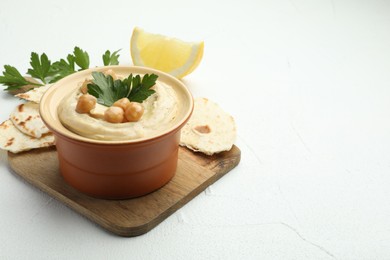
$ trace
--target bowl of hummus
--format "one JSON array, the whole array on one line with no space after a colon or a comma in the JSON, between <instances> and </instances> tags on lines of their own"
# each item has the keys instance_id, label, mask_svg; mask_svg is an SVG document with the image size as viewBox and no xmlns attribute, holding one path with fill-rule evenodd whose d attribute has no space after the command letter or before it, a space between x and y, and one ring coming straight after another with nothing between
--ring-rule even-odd
<instances>
[{"instance_id":1,"label":"bowl of hummus","mask_svg":"<svg viewBox=\"0 0 390 260\"><path fill-rule=\"evenodd\" d=\"M64 78L53 85L43 96L40 103L40 115L47 126L54 134L56 141L60 172L67 183L79 191L94 197L110 199L123 199L141 196L157 190L171 180L176 172L180 134L181 129L189 119L192 113L194 104L191 93L182 82L164 72L143 67L129 66L110 66L95 68L81 71ZM105 88L99 88L99 83L105 84L106 79L108 83ZM128 104L137 105L130 109ZM133 91L142 90L133 95ZM124 99L127 106L122 105ZM133 84L129 83L132 76ZM153 75L154 81L150 82ZM114 91L109 90L118 88Z\"/></svg>"}]
</instances>

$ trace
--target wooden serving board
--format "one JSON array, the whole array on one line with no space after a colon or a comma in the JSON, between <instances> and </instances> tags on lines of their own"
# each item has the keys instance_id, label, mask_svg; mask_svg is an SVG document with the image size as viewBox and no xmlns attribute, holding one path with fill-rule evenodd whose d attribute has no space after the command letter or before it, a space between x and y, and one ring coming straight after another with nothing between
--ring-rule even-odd
<instances>
[{"instance_id":1,"label":"wooden serving board","mask_svg":"<svg viewBox=\"0 0 390 260\"><path fill-rule=\"evenodd\" d=\"M232 169L239 163L241 155L240 149L235 146L229 151L212 156L195 153L180 146L178 167L175 177L167 184L155 192L138 198L123 200L107 200L94 198L81 193L66 184L59 172L56 148L40 149L17 154L9 153L8 160L13 171L27 181L65 204L69 207L106 229L120 236L135 236L143 234L149 231L208 187Z\"/></svg>"}]
</instances>

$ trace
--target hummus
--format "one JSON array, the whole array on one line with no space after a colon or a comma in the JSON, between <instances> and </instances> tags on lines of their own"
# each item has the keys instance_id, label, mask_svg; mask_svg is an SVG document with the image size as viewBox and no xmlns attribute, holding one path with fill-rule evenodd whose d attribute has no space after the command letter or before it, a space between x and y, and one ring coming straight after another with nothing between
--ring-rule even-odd
<instances>
[{"instance_id":1,"label":"hummus","mask_svg":"<svg viewBox=\"0 0 390 260\"><path fill-rule=\"evenodd\" d=\"M153 88L156 92L143 101L144 113L141 119L137 122L115 123L110 123L99 118L108 107L98 104L96 106L90 114L81 114L76 112L76 108L78 97L82 94L78 91L75 91L62 100L58 108L59 119L64 126L73 132L82 136L93 139L110 141L123 140L129 140L148 137L152 137L173 126L177 112L177 97L173 88L167 84L157 81Z\"/></svg>"}]
</instances>

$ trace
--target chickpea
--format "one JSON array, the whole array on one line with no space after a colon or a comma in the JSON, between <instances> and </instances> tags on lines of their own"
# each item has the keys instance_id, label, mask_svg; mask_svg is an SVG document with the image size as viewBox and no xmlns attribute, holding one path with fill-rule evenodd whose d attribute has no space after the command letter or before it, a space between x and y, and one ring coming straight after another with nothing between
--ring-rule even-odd
<instances>
[{"instance_id":1,"label":"chickpea","mask_svg":"<svg viewBox=\"0 0 390 260\"><path fill-rule=\"evenodd\" d=\"M112 105L118 107L119 107L123 109L125 111L127 106L130 104L130 100L127 98L123 98L118 100Z\"/></svg>"},{"instance_id":2,"label":"chickpea","mask_svg":"<svg viewBox=\"0 0 390 260\"><path fill-rule=\"evenodd\" d=\"M92 83L92 81L87 79L85 79L80 88L81 93L86 94L88 91L88 84Z\"/></svg>"},{"instance_id":3,"label":"chickpea","mask_svg":"<svg viewBox=\"0 0 390 260\"><path fill-rule=\"evenodd\" d=\"M76 107L76 112L81 113L88 113L94 108L95 108L97 100L95 97L89 94L83 94L83 95L79 97Z\"/></svg>"},{"instance_id":4,"label":"chickpea","mask_svg":"<svg viewBox=\"0 0 390 260\"><path fill-rule=\"evenodd\" d=\"M144 112L144 108L143 107L140 103L134 102L130 102L130 103L126 108L125 113L124 113L127 120L127 121L131 122L135 122L139 120L142 116Z\"/></svg>"},{"instance_id":5,"label":"chickpea","mask_svg":"<svg viewBox=\"0 0 390 260\"><path fill-rule=\"evenodd\" d=\"M113 80L117 80L118 78L116 74L112 69L109 69L103 72L106 76L110 75L113 79Z\"/></svg>"},{"instance_id":6,"label":"chickpea","mask_svg":"<svg viewBox=\"0 0 390 260\"><path fill-rule=\"evenodd\" d=\"M104 118L107 122L114 123L122 123L124 118L124 112L122 108L114 106L111 106L106 110L104 114Z\"/></svg>"}]
</instances>

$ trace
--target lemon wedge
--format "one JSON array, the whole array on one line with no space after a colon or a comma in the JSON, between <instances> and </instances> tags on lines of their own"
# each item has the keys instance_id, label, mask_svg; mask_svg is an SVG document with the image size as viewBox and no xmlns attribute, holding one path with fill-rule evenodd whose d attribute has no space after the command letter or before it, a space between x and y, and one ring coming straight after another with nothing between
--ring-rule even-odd
<instances>
[{"instance_id":1,"label":"lemon wedge","mask_svg":"<svg viewBox=\"0 0 390 260\"><path fill-rule=\"evenodd\" d=\"M140 28L135 27L131 36L130 49L131 55L134 65L139 66L146 66L166 72L178 78L182 78L192 72L199 64L203 56L204 42L185 42L181 40L163 35L146 32Z\"/></svg>"}]
</instances>

